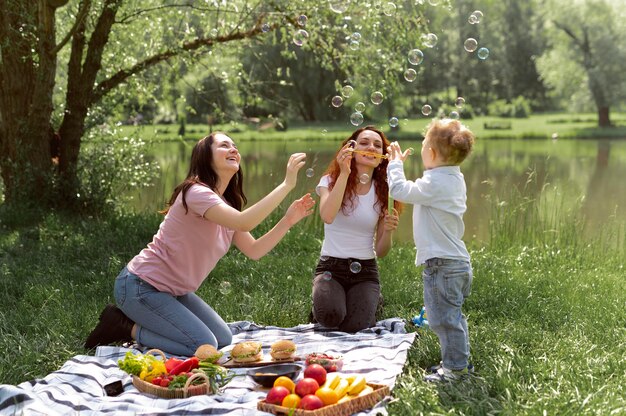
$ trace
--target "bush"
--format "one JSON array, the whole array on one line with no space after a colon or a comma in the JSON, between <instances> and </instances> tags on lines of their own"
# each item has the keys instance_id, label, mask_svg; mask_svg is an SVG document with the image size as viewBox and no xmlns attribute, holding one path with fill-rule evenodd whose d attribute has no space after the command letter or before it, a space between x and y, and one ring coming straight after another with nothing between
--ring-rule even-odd
<instances>
[{"instance_id":1,"label":"bush","mask_svg":"<svg viewBox=\"0 0 626 416\"><path fill-rule=\"evenodd\" d=\"M518 96L510 102L503 99L492 102L488 105L488 113L490 116L494 116L512 118L527 118L531 113L531 108L530 103L524 96Z\"/></svg>"}]
</instances>

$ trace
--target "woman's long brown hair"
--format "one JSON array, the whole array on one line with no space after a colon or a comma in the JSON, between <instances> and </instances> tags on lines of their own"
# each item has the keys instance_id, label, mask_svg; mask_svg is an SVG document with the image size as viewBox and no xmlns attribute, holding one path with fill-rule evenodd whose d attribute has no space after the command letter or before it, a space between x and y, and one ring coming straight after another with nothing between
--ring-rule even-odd
<instances>
[{"instance_id":1,"label":"woman's long brown hair","mask_svg":"<svg viewBox=\"0 0 626 416\"><path fill-rule=\"evenodd\" d=\"M332 189L340 173L340 166L336 159L339 152L349 141L354 140L356 141L360 133L366 130L372 131L379 135L383 143L383 154L387 154L387 147L391 144L382 131L372 126L366 126L356 130L346 139L342 143L331 162L324 173L324 175L330 175L330 180L329 189ZM376 204L379 208L382 216L388 204L389 190L387 180L387 171L388 159L382 159L380 164L374 169L371 179L375 186L375 191L377 198ZM356 189L358 180L357 175L357 171L354 167L356 162L353 157L351 164L351 171L347 182L341 207L342 212L346 215L354 208L355 201L357 197ZM394 200L394 207L400 215L403 207L400 202Z\"/></svg>"},{"instance_id":2,"label":"woman's long brown hair","mask_svg":"<svg viewBox=\"0 0 626 416\"><path fill-rule=\"evenodd\" d=\"M217 193L217 187L219 178L213 167L213 156L211 146L217 134L225 134L221 132L214 132L209 135L199 140L193 148L191 158L189 170L186 179L175 188L171 196L167 206L161 213L166 214L174 203L179 194L182 192L182 202L187 214L188 208L186 201L186 193L192 185L197 184L207 186ZM240 211L247 202L242 186L243 182L243 175L241 167L231 179L223 195L224 198L230 206Z\"/></svg>"}]
</instances>

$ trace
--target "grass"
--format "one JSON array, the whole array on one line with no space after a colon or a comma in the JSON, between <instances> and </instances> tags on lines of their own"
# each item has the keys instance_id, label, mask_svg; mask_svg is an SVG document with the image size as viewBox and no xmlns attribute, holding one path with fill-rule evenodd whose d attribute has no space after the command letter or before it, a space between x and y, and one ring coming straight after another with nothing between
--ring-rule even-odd
<instances>
[{"instance_id":1,"label":"grass","mask_svg":"<svg viewBox=\"0 0 626 416\"><path fill-rule=\"evenodd\" d=\"M556 113L553 114L536 114L526 118L503 118L484 116L462 121L481 139L516 138L528 138L541 139L550 138L556 133L559 138L626 138L626 114L612 113L613 128L597 128L597 114L578 114ZM237 140L334 140L345 139L347 133L357 128L348 122L320 122L314 123L290 122L286 132L279 132L272 128L261 131L252 125L241 122L230 122L232 123L212 126L213 130L231 132ZM382 128L392 139L418 139L431 118L420 116L412 118L400 118L400 125L397 131L391 131L385 120L367 120L363 125L372 124ZM147 140L172 140L178 137L178 125L141 126L142 137ZM185 140L196 140L200 137L209 133L209 125L190 124L186 128ZM511 123L511 129L501 130L486 129L485 125L502 122ZM129 134L137 128L133 126L122 126L122 132Z\"/></svg>"},{"instance_id":2,"label":"grass","mask_svg":"<svg viewBox=\"0 0 626 416\"><path fill-rule=\"evenodd\" d=\"M443 414L466 415L499 414L568 414L609 415L626 413L626 321L624 311L626 301L624 225L610 224L600 240L584 241L579 223L566 206L512 195L508 207L494 200L489 243L482 247L470 244L475 276L472 295L463 308L469 320L473 362L478 372L466 383L435 386L422 382L423 369L439 361L439 343L431 331L422 332L409 352L408 362L393 391L394 400L388 407L390 415ZM128 214L118 217L78 218L52 212L29 218L0 208L0 290L5 294L0 311L0 383L15 384L47 375L75 354L85 354L82 344L105 304L112 301L113 279L124 264L150 241L161 217L149 214ZM321 222L315 215L295 227L272 253L255 263L234 250L221 260L198 292L228 321L243 320L288 327L306 322L310 306L311 279L321 243ZM380 262L385 300L385 316L413 317L423 305L420 272L414 265L414 247L401 244ZM264 222L255 233L264 232L273 222ZM223 282L230 282L231 291L220 291Z\"/></svg>"}]
</instances>

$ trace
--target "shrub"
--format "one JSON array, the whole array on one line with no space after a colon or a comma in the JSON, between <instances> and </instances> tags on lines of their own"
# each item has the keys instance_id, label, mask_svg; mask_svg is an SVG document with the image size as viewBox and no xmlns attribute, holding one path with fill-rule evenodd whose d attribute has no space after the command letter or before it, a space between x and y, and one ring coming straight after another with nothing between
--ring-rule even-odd
<instances>
[{"instance_id":1,"label":"shrub","mask_svg":"<svg viewBox=\"0 0 626 416\"><path fill-rule=\"evenodd\" d=\"M492 116L515 118L527 118L531 113L531 107L529 102L524 96L518 96L510 102L503 99L491 102L488 106L488 114Z\"/></svg>"}]
</instances>

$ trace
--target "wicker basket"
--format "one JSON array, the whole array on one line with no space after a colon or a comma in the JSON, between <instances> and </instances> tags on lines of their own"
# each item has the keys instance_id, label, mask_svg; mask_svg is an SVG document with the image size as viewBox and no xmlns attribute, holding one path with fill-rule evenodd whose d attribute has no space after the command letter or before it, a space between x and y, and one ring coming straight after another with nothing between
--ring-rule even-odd
<instances>
[{"instance_id":1,"label":"wicker basket","mask_svg":"<svg viewBox=\"0 0 626 416\"><path fill-rule=\"evenodd\" d=\"M327 406L314 410L292 409L285 407L266 403L265 400L259 401L256 409L278 415L311 416L347 416L371 408L386 396L390 395L390 390L388 386L379 384L368 383L367 385L374 389L372 392L366 395L354 398L345 402Z\"/></svg>"},{"instance_id":2,"label":"wicker basket","mask_svg":"<svg viewBox=\"0 0 626 416\"><path fill-rule=\"evenodd\" d=\"M208 394L212 393L208 377L202 373L195 373L190 377L189 377L184 387L171 389L167 387L158 386L141 379L133 374L132 379L132 383L140 392L149 394L168 399L179 398L185 398L193 396ZM146 352L145 354L156 353L160 354L165 362L166 358L165 354L161 350L153 349ZM203 384L195 385L191 385L191 383L199 378L203 378L205 382Z\"/></svg>"}]
</instances>

